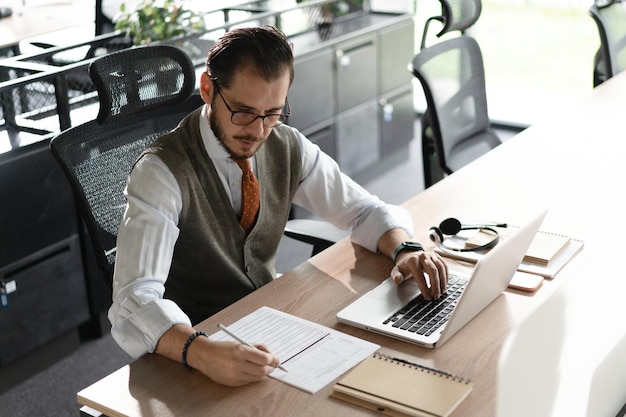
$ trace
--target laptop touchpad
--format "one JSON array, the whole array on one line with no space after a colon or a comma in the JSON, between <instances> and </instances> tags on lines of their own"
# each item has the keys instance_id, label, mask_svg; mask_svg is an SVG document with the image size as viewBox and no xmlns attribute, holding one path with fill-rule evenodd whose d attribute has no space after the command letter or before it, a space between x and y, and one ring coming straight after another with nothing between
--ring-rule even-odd
<instances>
[{"instance_id":1,"label":"laptop touchpad","mask_svg":"<svg viewBox=\"0 0 626 417\"><path fill-rule=\"evenodd\" d=\"M401 285L396 285L391 278L388 278L369 293L367 294L367 298L383 301L391 305L398 303L405 303L420 293L419 289L413 279L407 279Z\"/></svg>"}]
</instances>

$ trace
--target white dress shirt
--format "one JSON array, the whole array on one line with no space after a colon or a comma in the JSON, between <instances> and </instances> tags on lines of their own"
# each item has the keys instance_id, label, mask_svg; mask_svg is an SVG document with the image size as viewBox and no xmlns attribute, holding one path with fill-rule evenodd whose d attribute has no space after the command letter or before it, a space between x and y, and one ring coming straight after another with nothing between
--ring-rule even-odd
<instances>
[{"instance_id":1,"label":"white dress shirt","mask_svg":"<svg viewBox=\"0 0 626 417\"><path fill-rule=\"evenodd\" d=\"M182 204L180 189L172 173L158 156L151 154L144 157L135 165L126 188L127 206L119 230L113 289L113 303L108 313L114 339L130 356L137 357L147 352L153 352L160 337L175 324L191 324L186 314L171 300L162 299L179 230L177 226ZM297 131L298 141L302 151L302 179L292 201L341 229L352 229L351 240L373 252L377 251L378 240L388 229L401 228L413 237L413 223L408 213L401 207L385 204L341 172L336 162ZM239 214L241 205L241 172L209 128L205 105L200 120L200 130L205 148L218 173L235 211ZM257 166L252 158L253 170Z\"/></svg>"}]
</instances>

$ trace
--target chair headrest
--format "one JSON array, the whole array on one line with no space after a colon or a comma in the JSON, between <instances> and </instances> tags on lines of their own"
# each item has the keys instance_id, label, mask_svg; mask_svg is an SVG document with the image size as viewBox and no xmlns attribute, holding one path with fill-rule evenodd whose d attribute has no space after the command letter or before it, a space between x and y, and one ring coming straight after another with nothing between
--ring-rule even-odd
<instances>
[{"instance_id":1,"label":"chair headrest","mask_svg":"<svg viewBox=\"0 0 626 417\"><path fill-rule=\"evenodd\" d=\"M599 8L604 8L609 6L617 1L618 3L622 1L620 0L594 0L594 4Z\"/></svg>"},{"instance_id":2,"label":"chair headrest","mask_svg":"<svg viewBox=\"0 0 626 417\"><path fill-rule=\"evenodd\" d=\"M89 68L89 74L98 92L100 107L97 118L98 124L103 124L115 118L119 118L148 110L183 102L192 95L195 89L195 68L189 56L177 47L166 45L150 45L129 48L103 56L93 61Z\"/></svg>"},{"instance_id":3,"label":"chair headrest","mask_svg":"<svg viewBox=\"0 0 626 417\"><path fill-rule=\"evenodd\" d=\"M441 29L435 36L440 37L447 33L454 31L458 31L463 32L476 23L482 11L482 5L481 0L440 0L441 6L441 15L436 16L432 16L426 20L423 31L420 49L426 48L427 37L430 25L433 21L437 21L441 23Z\"/></svg>"},{"instance_id":4,"label":"chair headrest","mask_svg":"<svg viewBox=\"0 0 626 417\"><path fill-rule=\"evenodd\" d=\"M475 23L478 19L482 11L482 4L480 0L440 0L442 5L443 21L443 27L437 35L439 37L446 33L456 30L464 31Z\"/></svg>"}]
</instances>

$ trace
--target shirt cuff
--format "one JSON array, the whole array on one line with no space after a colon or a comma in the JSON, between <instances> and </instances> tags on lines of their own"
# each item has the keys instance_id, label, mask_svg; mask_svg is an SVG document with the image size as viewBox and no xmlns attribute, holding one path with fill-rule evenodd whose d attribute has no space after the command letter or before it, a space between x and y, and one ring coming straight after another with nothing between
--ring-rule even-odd
<instances>
[{"instance_id":1,"label":"shirt cuff","mask_svg":"<svg viewBox=\"0 0 626 417\"><path fill-rule=\"evenodd\" d=\"M175 325L180 324L192 325L188 317L173 301L165 299L159 299L148 302L137 311L127 317L114 321L114 315L111 308L109 311L109 318L112 324L111 334L113 338L124 351L134 358L136 358L146 353L153 353L162 335Z\"/></svg>"},{"instance_id":2,"label":"shirt cuff","mask_svg":"<svg viewBox=\"0 0 626 417\"><path fill-rule=\"evenodd\" d=\"M392 229L403 229L412 239L414 235L414 227L411 215L402 207L394 205L386 204L372 210L364 220L352 230L351 239L353 242L373 252L377 252L379 241L383 234Z\"/></svg>"}]
</instances>

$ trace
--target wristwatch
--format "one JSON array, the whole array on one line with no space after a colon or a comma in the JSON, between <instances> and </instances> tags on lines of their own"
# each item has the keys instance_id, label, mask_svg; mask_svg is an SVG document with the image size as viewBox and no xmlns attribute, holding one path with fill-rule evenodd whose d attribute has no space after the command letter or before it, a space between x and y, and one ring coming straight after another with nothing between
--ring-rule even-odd
<instances>
[{"instance_id":1,"label":"wristwatch","mask_svg":"<svg viewBox=\"0 0 626 417\"><path fill-rule=\"evenodd\" d=\"M420 243L411 241L406 241L402 242L394 251L393 256L393 261L395 265L397 257L402 251L424 251L423 247Z\"/></svg>"}]
</instances>

